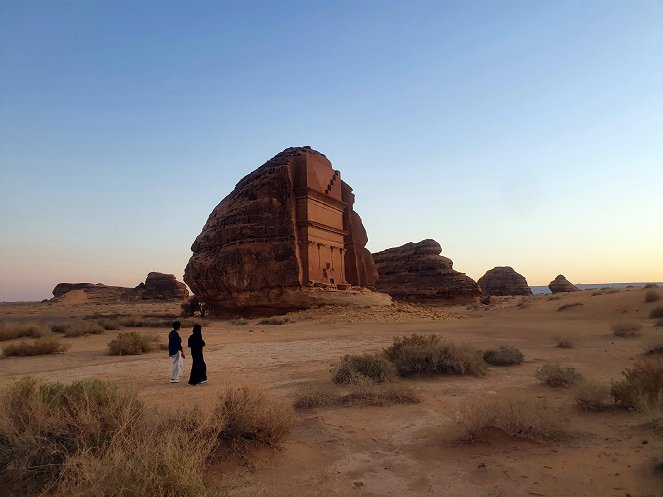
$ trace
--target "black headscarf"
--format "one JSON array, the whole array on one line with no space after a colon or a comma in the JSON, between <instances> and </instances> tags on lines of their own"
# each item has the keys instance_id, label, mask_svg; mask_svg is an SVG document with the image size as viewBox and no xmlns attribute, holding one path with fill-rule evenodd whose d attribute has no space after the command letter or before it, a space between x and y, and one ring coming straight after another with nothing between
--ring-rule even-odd
<instances>
[{"instance_id":1,"label":"black headscarf","mask_svg":"<svg viewBox=\"0 0 663 497\"><path fill-rule=\"evenodd\" d=\"M205 343L202 337L202 329L200 324L193 325L192 334L188 339L188 347L193 348L197 347L201 348L205 346Z\"/></svg>"}]
</instances>

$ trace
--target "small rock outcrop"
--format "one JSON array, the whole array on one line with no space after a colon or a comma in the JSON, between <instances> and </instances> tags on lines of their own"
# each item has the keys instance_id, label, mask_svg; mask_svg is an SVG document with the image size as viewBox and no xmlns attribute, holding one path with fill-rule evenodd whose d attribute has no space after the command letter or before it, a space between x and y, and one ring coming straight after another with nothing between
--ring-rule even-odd
<instances>
[{"instance_id":1,"label":"small rock outcrop","mask_svg":"<svg viewBox=\"0 0 663 497\"><path fill-rule=\"evenodd\" d=\"M104 302L147 300L151 299L170 300L184 300L188 298L189 294L185 284L176 280L175 275L156 272L149 272L145 281L133 288L105 285L101 283L94 284L90 283L58 283L52 291L55 300L65 297L70 292L81 291L88 300L94 300Z\"/></svg>"},{"instance_id":2,"label":"small rock outcrop","mask_svg":"<svg viewBox=\"0 0 663 497\"><path fill-rule=\"evenodd\" d=\"M147 275L142 292L142 298L148 299L155 298L169 300L179 300L188 299L189 293L185 284L176 280L174 274L167 274L156 272L151 272Z\"/></svg>"},{"instance_id":3,"label":"small rock outcrop","mask_svg":"<svg viewBox=\"0 0 663 497\"><path fill-rule=\"evenodd\" d=\"M96 284L88 283L58 283L54 288L52 292L55 298L60 297L71 291L76 290L81 290L98 289L106 286L100 283Z\"/></svg>"},{"instance_id":4,"label":"small rock outcrop","mask_svg":"<svg viewBox=\"0 0 663 497\"><path fill-rule=\"evenodd\" d=\"M196 296L208 304L212 314L241 310L267 311L303 308L323 304L328 298L333 302L353 303L353 287L373 287L378 276L370 253L365 247L367 236L360 217L353 209L354 197L352 191L324 155L308 147L293 147L281 152L237 183L236 188L216 206L191 248L193 253L185 269L184 279ZM383 303L390 300L388 296L364 291L358 301L364 305L374 298ZM346 292L342 295L332 295L332 292Z\"/></svg>"},{"instance_id":5,"label":"small rock outcrop","mask_svg":"<svg viewBox=\"0 0 663 497\"><path fill-rule=\"evenodd\" d=\"M575 292L581 290L568 281L564 276L560 274L554 280L549 283L548 287L553 294L557 293L570 292Z\"/></svg>"},{"instance_id":6,"label":"small rock outcrop","mask_svg":"<svg viewBox=\"0 0 663 497\"><path fill-rule=\"evenodd\" d=\"M506 267L496 267L486 272L478 281L479 286L486 295L500 296L526 295L531 295L532 291L524 277L516 272L512 267Z\"/></svg>"},{"instance_id":7,"label":"small rock outcrop","mask_svg":"<svg viewBox=\"0 0 663 497\"><path fill-rule=\"evenodd\" d=\"M416 243L410 242L398 247L388 249L372 254L376 265L379 277L376 286L377 290L387 293L394 298L402 300L416 301L429 300L464 300L473 299L481 295L481 290L477 283L463 273L454 270L452 260L440 255L442 249L439 243L431 239L427 239Z\"/></svg>"}]
</instances>

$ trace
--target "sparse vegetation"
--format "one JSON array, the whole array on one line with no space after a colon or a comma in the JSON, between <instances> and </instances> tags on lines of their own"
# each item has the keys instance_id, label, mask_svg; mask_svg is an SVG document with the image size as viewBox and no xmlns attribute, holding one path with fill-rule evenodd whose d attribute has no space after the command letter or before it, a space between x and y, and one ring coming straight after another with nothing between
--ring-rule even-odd
<instances>
[{"instance_id":1,"label":"sparse vegetation","mask_svg":"<svg viewBox=\"0 0 663 497\"><path fill-rule=\"evenodd\" d=\"M628 322L617 322L611 324L611 328L614 336L621 337L635 337L640 336L642 327L642 325L638 323Z\"/></svg>"},{"instance_id":2,"label":"sparse vegetation","mask_svg":"<svg viewBox=\"0 0 663 497\"><path fill-rule=\"evenodd\" d=\"M42 355L48 355L60 353L66 351L68 347L55 338L49 337L44 337L29 341L23 341L5 346L3 352L5 356L13 356L20 357Z\"/></svg>"},{"instance_id":3,"label":"sparse vegetation","mask_svg":"<svg viewBox=\"0 0 663 497\"><path fill-rule=\"evenodd\" d=\"M652 303L657 301L660 299L660 295L657 291L653 290L650 290L645 293L645 303Z\"/></svg>"},{"instance_id":4,"label":"sparse vegetation","mask_svg":"<svg viewBox=\"0 0 663 497\"><path fill-rule=\"evenodd\" d=\"M42 323L20 322L4 322L0 324L0 341L4 341L9 340L26 337L34 338L38 338L46 336L50 334L50 331L46 325Z\"/></svg>"},{"instance_id":5,"label":"sparse vegetation","mask_svg":"<svg viewBox=\"0 0 663 497\"><path fill-rule=\"evenodd\" d=\"M627 368L622 374L625 378L618 382L613 383L611 393L617 404L622 407L635 409L643 411L659 410L663 408L663 360L652 360L641 361L632 368Z\"/></svg>"},{"instance_id":6,"label":"sparse vegetation","mask_svg":"<svg viewBox=\"0 0 663 497\"><path fill-rule=\"evenodd\" d=\"M195 295L190 297L187 301L181 304L181 317L194 317L197 313L201 318L205 317L209 309L209 305Z\"/></svg>"},{"instance_id":7,"label":"sparse vegetation","mask_svg":"<svg viewBox=\"0 0 663 497\"><path fill-rule=\"evenodd\" d=\"M553 337L554 342L555 342L557 347L562 348L575 348L579 340L579 336L575 333L567 332L557 332Z\"/></svg>"},{"instance_id":8,"label":"sparse vegetation","mask_svg":"<svg viewBox=\"0 0 663 497\"><path fill-rule=\"evenodd\" d=\"M246 325L248 324L248 320L244 318L237 318L230 321L230 323L234 325Z\"/></svg>"},{"instance_id":9,"label":"sparse vegetation","mask_svg":"<svg viewBox=\"0 0 663 497\"><path fill-rule=\"evenodd\" d=\"M274 316L272 317L263 319L259 321L259 324L266 325L283 325L291 322L292 321L290 317L284 316Z\"/></svg>"},{"instance_id":10,"label":"sparse vegetation","mask_svg":"<svg viewBox=\"0 0 663 497\"><path fill-rule=\"evenodd\" d=\"M496 366L508 366L520 364L524 361L524 356L520 350L511 346L505 345L507 346L502 346L497 349L488 350L484 353L483 358L486 363Z\"/></svg>"},{"instance_id":11,"label":"sparse vegetation","mask_svg":"<svg viewBox=\"0 0 663 497\"><path fill-rule=\"evenodd\" d=\"M108 344L109 353L112 355L137 355L154 351L160 348L158 337L140 334L136 332L122 332Z\"/></svg>"},{"instance_id":12,"label":"sparse vegetation","mask_svg":"<svg viewBox=\"0 0 663 497\"><path fill-rule=\"evenodd\" d=\"M582 306L583 304L579 302L574 302L576 303L571 303L562 305L556 310L558 311L562 311L570 309L578 306Z\"/></svg>"},{"instance_id":13,"label":"sparse vegetation","mask_svg":"<svg viewBox=\"0 0 663 497\"><path fill-rule=\"evenodd\" d=\"M105 331L105 327L95 321L89 320L82 320L72 320L55 324L51 326L51 331L54 333L60 333L67 337L77 337L92 334L100 334Z\"/></svg>"},{"instance_id":14,"label":"sparse vegetation","mask_svg":"<svg viewBox=\"0 0 663 497\"><path fill-rule=\"evenodd\" d=\"M642 343L642 347L645 353L649 355L656 354L663 354L663 338L652 338Z\"/></svg>"},{"instance_id":15,"label":"sparse vegetation","mask_svg":"<svg viewBox=\"0 0 663 497\"><path fill-rule=\"evenodd\" d=\"M535 373L536 378L550 386L556 387L563 386L569 386L577 383L582 379L582 375L575 370L575 368L569 367L563 367L558 364L544 364L542 367L537 369Z\"/></svg>"},{"instance_id":16,"label":"sparse vegetation","mask_svg":"<svg viewBox=\"0 0 663 497\"><path fill-rule=\"evenodd\" d=\"M555 439L562 437L563 433L560 414L540 400L522 396L508 396L485 400L469 402L462 405L455 417L455 424L448 435L455 441L471 442L484 441L491 435L497 433L504 434L515 439L537 441Z\"/></svg>"},{"instance_id":17,"label":"sparse vegetation","mask_svg":"<svg viewBox=\"0 0 663 497\"><path fill-rule=\"evenodd\" d=\"M342 358L339 364L332 367L332 379L334 383L356 383L362 378L366 378L374 382L379 383L393 381L397 379L398 373L393 363L389 361L384 354L365 354L361 355L347 355Z\"/></svg>"},{"instance_id":18,"label":"sparse vegetation","mask_svg":"<svg viewBox=\"0 0 663 497\"><path fill-rule=\"evenodd\" d=\"M397 383L376 384L365 380L358 383L346 386L341 390L328 383L318 383L304 386L297 394L294 403L295 409L305 409L329 407L366 406L384 406L398 404L411 404L420 402L420 395L410 387Z\"/></svg>"},{"instance_id":19,"label":"sparse vegetation","mask_svg":"<svg viewBox=\"0 0 663 497\"><path fill-rule=\"evenodd\" d=\"M659 319L655 324L654 326L657 327L663 327L663 319Z\"/></svg>"},{"instance_id":20,"label":"sparse vegetation","mask_svg":"<svg viewBox=\"0 0 663 497\"><path fill-rule=\"evenodd\" d=\"M656 319L663 318L663 306L659 306L653 309L652 309L649 315L649 318L654 319Z\"/></svg>"},{"instance_id":21,"label":"sparse vegetation","mask_svg":"<svg viewBox=\"0 0 663 497\"><path fill-rule=\"evenodd\" d=\"M574 388L574 397L577 403L583 408L591 410L602 410L610 408L613 404L609 386L590 380L581 380Z\"/></svg>"},{"instance_id":22,"label":"sparse vegetation","mask_svg":"<svg viewBox=\"0 0 663 497\"><path fill-rule=\"evenodd\" d=\"M414 335L394 338L394 343L385 350L385 354L395 365L400 375L405 376L416 374L464 374L482 376L486 371L486 366L481 351L465 345L448 344L443 342L435 335Z\"/></svg>"}]
</instances>

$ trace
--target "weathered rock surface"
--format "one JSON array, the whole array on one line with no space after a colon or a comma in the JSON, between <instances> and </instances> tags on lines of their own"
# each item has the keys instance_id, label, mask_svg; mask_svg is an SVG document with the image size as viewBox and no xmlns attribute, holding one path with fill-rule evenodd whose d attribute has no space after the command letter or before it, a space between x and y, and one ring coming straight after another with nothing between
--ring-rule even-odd
<instances>
[{"instance_id":1,"label":"weathered rock surface","mask_svg":"<svg viewBox=\"0 0 663 497\"><path fill-rule=\"evenodd\" d=\"M570 292L581 291L577 287L568 281L564 276L560 274L554 280L549 283L548 287L553 294L558 293L566 292Z\"/></svg>"},{"instance_id":2,"label":"weathered rock surface","mask_svg":"<svg viewBox=\"0 0 663 497\"><path fill-rule=\"evenodd\" d=\"M401 300L417 301L428 300L463 300L472 299L482 294L478 284L466 275L453 269L453 262L448 258L440 255L442 249L439 243L431 239L427 239L416 243L410 242L398 247L388 249L372 254L379 276L376 287L379 291L386 292L394 298Z\"/></svg>"},{"instance_id":3,"label":"weathered rock surface","mask_svg":"<svg viewBox=\"0 0 663 497\"><path fill-rule=\"evenodd\" d=\"M72 291L82 291L87 297L100 301L129 301L153 299L172 300L183 300L188 298L189 294L185 284L176 280L174 275L155 272L149 272L145 281L133 288L105 285L101 283L94 284L88 283L59 283L53 290L54 299L62 298Z\"/></svg>"},{"instance_id":4,"label":"weathered rock surface","mask_svg":"<svg viewBox=\"0 0 663 497\"><path fill-rule=\"evenodd\" d=\"M517 295L531 295L532 291L524 277L516 272L512 267L496 267L486 272L478 281L479 286L486 295L502 296Z\"/></svg>"},{"instance_id":5,"label":"weathered rock surface","mask_svg":"<svg viewBox=\"0 0 663 497\"><path fill-rule=\"evenodd\" d=\"M378 276L370 253L365 248L367 236L359 215L353 210L354 196L350 187L340 179L340 171L334 170L325 156L309 147L287 148L238 182L234 190L215 207L192 247L192 255L185 270L184 280L198 297L207 302L212 313L243 309L253 310L296 309L325 303L325 296L341 298L348 305L353 302L351 285L372 288ZM389 302L389 297L363 291L355 299L359 305Z\"/></svg>"}]
</instances>

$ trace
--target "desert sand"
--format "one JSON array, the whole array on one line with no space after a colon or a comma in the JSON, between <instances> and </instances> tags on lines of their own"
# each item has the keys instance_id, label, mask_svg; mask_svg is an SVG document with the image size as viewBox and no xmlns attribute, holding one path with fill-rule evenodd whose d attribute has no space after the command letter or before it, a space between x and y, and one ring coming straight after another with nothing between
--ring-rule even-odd
<instances>
[{"instance_id":1,"label":"desert sand","mask_svg":"<svg viewBox=\"0 0 663 497\"><path fill-rule=\"evenodd\" d=\"M663 436L648 427L646 415L618 409L597 412L583 410L576 404L569 389L544 386L534 376L536 368L551 361L575 368L586 377L608 384L621 378L621 372L643 357L642 342L663 333L647 316L654 305L645 303L643 288L579 292L568 294L493 298L491 305L459 305L451 307L429 307L401 305L394 308L311 310L293 315L295 322L277 326L259 324L256 318L241 326L226 320L209 319L203 330L209 384L196 387L169 383L170 362L165 352L119 357L107 355L106 345L119 331L62 340L71 346L63 355L0 358L0 388L25 375L63 382L92 377L116 382L135 388L146 402L167 409L196 404L208 406L220 385L258 384L275 397L291 402L298 389L307 383L328 378L330 365L344 354L379 351L391 344L394 337L413 333L436 334L452 342L469 344L482 349L509 344L523 351L526 362L516 367L490 367L486 377L432 377L401 380L421 392L422 403L384 407L343 407L298 411L295 427L280 449L262 449L245 460L227 460L212 467L210 479L230 496L456 496L479 497L663 496L663 477L652 470L651 459L663 454ZM524 442L499 437L477 444L450 442L445 433L461 403L475 399L498 397L515 391L542 399L559 409L570 437L560 441L540 443ZM87 301L84 294L73 293L60 303L0 303L0 320L51 320L95 314L178 314L177 303L108 304ZM613 337L610 324L625 320L643 324L641 338ZM577 335L578 344L570 349L557 348L552 336L559 332ZM169 328L135 330L166 338ZM559 312L560 305L582 303Z\"/></svg>"}]
</instances>

